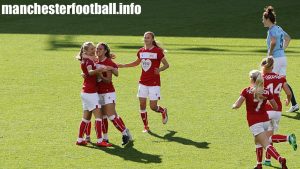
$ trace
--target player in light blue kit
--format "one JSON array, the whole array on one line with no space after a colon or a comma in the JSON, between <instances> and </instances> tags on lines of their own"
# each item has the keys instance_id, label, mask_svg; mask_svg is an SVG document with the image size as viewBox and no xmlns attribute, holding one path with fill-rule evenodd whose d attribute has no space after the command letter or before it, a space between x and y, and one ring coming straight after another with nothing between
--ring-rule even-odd
<instances>
[{"instance_id":1,"label":"player in light blue kit","mask_svg":"<svg viewBox=\"0 0 300 169\"><path fill-rule=\"evenodd\" d=\"M285 54L285 50L288 46L291 39L290 37L280 26L276 25L276 17L273 6L268 6L263 10L265 10L263 14L262 20L263 20L264 27L268 27L269 29L267 33L267 39L268 55L266 56L273 56L274 60L274 65L273 72L278 74L281 75L286 76L287 60ZM293 91L290 85L288 85L292 93L292 98L291 100L292 104L291 108L286 112L295 112L299 110L299 106L296 101Z\"/></svg>"}]
</instances>

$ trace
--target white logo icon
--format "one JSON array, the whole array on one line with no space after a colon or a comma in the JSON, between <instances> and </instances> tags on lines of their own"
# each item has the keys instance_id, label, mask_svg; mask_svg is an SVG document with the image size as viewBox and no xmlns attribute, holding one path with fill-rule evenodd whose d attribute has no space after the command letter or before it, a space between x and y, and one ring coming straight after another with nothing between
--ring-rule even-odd
<instances>
[{"instance_id":1,"label":"white logo icon","mask_svg":"<svg viewBox=\"0 0 300 169\"><path fill-rule=\"evenodd\" d=\"M141 61L142 65L142 68L145 72L149 70L152 64L151 60L147 59L142 59L142 63Z\"/></svg>"}]
</instances>

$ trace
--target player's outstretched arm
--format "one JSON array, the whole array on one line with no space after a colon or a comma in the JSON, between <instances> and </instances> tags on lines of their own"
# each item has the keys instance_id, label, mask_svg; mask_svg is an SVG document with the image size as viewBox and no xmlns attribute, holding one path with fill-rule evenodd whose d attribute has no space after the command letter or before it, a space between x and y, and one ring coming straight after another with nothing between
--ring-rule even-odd
<instances>
[{"instance_id":1,"label":"player's outstretched arm","mask_svg":"<svg viewBox=\"0 0 300 169\"><path fill-rule=\"evenodd\" d=\"M232 109L236 109L240 108L244 101L245 101L245 97L241 96L237 99L237 101L232 105Z\"/></svg>"},{"instance_id":2,"label":"player's outstretched arm","mask_svg":"<svg viewBox=\"0 0 300 169\"><path fill-rule=\"evenodd\" d=\"M138 59L133 62L126 64L117 64L118 67L121 68L134 67L139 65L141 61L139 58L136 58Z\"/></svg>"}]
</instances>

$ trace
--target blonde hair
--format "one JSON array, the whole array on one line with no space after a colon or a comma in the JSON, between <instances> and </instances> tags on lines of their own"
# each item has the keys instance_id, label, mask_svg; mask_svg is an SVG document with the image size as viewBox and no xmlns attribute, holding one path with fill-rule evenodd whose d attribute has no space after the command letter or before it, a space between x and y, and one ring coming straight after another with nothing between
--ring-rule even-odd
<instances>
[{"instance_id":1,"label":"blonde hair","mask_svg":"<svg viewBox=\"0 0 300 169\"><path fill-rule=\"evenodd\" d=\"M77 60L82 61L83 57L82 59L82 54L88 50L90 46L94 46L94 43L92 42L84 42L82 46L81 47L80 51L76 57L76 59L79 59Z\"/></svg>"},{"instance_id":2,"label":"blonde hair","mask_svg":"<svg viewBox=\"0 0 300 169\"><path fill-rule=\"evenodd\" d=\"M274 64L274 59L271 57L266 57L268 58L264 58L261 62L261 67L262 67L267 70L273 69L272 68Z\"/></svg>"},{"instance_id":3,"label":"blonde hair","mask_svg":"<svg viewBox=\"0 0 300 169\"><path fill-rule=\"evenodd\" d=\"M253 80L254 84L254 85L251 89L252 93L253 91L254 97L255 99L259 101L265 100L264 99L263 95L264 91L264 80L260 71L256 70L253 70L249 72L249 75L252 80Z\"/></svg>"}]
</instances>

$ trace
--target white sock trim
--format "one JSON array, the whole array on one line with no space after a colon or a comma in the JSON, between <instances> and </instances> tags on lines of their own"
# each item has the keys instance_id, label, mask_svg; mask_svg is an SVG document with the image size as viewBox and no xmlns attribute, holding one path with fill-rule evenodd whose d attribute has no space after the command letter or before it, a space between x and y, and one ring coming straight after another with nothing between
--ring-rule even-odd
<instances>
[{"instance_id":1,"label":"white sock trim","mask_svg":"<svg viewBox=\"0 0 300 169\"><path fill-rule=\"evenodd\" d=\"M271 142L272 144L272 136L270 136L268 140L270 144Z\"/></svg>"},{"instance_id":2,"label":"white sock trim","mask_svg":"<svg viewBox=\"0 0 300 169\"><path fill-rule=\"evenodd\" d=\"M102 119L101 118L97 118L94 120L98 121L102 121Z\"/></svg>"},{"instance_id":3,"label":"white sock trim","mask_svg":"<svg viewBox=\"0 0 300 169\"><path fill-rule=\"evenodd\" d=\"M91 120L87 120L83 118L82 117L82 121L86 123L89 123L90 121Z\"/></svg>"},{"instance_id":4,"label":"white sock trim","mask_svg":"<svg viewBox=\"0 0 300 169\"><path fill-rule=\"evenodd\" d=\"M103 139L109 140L108 139L108 134L103 134Z\"/></svg>"},{"instance_id":5,"label":"white sock trim","mask_svg":"<svg viewBox=\"0 0 300 169\"><path fill-rule=\"evenodd\" d=\"M256 144L256 148L261 148L263 146L260 144Z\"/></svg>"},{"instance_id":6,"label":"white sock trim","mask_svg":"<svg viewBox=\"0 0 300 169\"><path fill-rule=\"evenodd\" d=\"M108 117L110 119L108 120L112 120L111 121L115 119L115 115L112 115Z\"/></svg>"},{"instance_id":7,"label":"white sock trim","mask_svg":"<svg viewBox=\"0 0 300 169\"><path fill-rule=\"evenodd\" d=\"M140 113L147 113L146 109L144 110L140 110Z\"/></svg>"},{"instance_id":8,"label":"white sock trim","mask_svg":"<svg viewBox=\"0 0 300 169\"><path fill-rule=\"evenodd\" d=\"M98 140L97 138L97 143L101 143L103 140L103 138L99 138Z\"/></svg>"}]
</instances>

